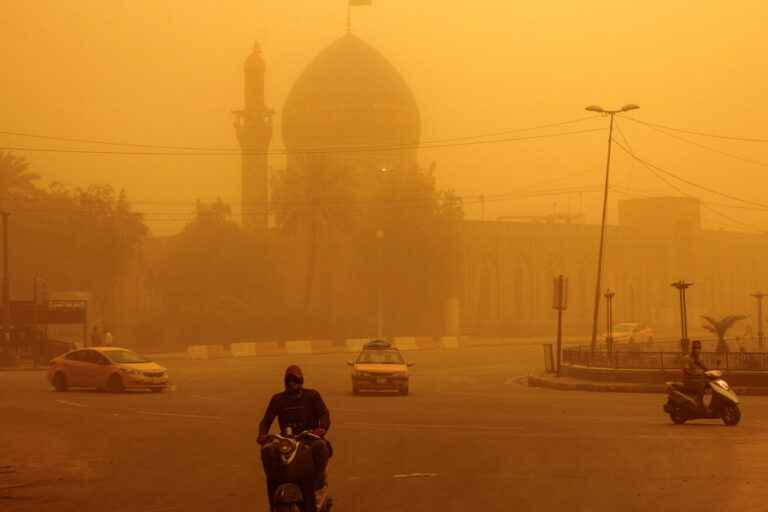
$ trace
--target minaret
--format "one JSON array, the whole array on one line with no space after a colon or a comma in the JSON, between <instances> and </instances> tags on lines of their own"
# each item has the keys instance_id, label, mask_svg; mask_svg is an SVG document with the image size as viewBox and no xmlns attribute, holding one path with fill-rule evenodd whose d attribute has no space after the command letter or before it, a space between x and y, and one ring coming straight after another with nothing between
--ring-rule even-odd
<instances>
[{"instance_id":1,"label":"minaret","mask_svg":"<svg viewBox=\"0 0 768 512\"><path fill-rule=\"evenodd\" d=\"M267 155L272 133L272 111L265 106L264 91L265 66L258 42L244 64L244 110L233 111L236 117L234 124L242 153L241 180L242 222L245 228L254 231L267 231L269 219L268 204L268 162Z\"/></svg>"}]
</instances>

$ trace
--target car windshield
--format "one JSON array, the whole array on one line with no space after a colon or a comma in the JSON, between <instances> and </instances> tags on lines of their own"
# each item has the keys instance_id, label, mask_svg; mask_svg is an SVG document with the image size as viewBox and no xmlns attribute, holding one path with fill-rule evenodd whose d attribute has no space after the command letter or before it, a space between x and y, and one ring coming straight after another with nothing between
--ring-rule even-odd
<instances>
[{"instance_id":1,"label":"car windshield","mask_svg":"<svg viewBox=\"0 0 768 512\"><path fill-rule=\"evenodd\" d=\"M359 357L357 362L367 364L404 364L404 360L400 352L394 351L371 350L362 352Z\"/></svg>"},{"instance_id":2,"label":"car windshield","mask_svg":"<svg viewBox=\"0 0 768 512\"><path fill-rule=\"evenodd\" d=\"M132 363L145 363L150 361L145 358L134 352L126 350L114 350L106 353L110 360L115 363L129 364Z\"/></svg>"}]
</instances>

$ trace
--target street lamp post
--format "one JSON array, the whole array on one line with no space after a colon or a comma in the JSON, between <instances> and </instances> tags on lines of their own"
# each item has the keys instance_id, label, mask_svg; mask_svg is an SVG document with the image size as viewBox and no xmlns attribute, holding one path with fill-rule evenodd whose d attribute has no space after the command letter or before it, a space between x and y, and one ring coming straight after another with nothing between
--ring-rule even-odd
<instances>
[{"instance_id":1,"label":"street lamp post","mask_svg":"<svg viewBox=\"0 0 768 512\"><path fill-rule=\"evenodd\" d=\"M694 283L688 283L682 280L671 284L672 287L676 288L679 292L681 323L681 353L688 353L689 349L688 329L687 322L687 311L686 290Z\"/></svg>"},{"instance_id":2,"label":"street lamp post","mask_svg":"<svg viewBox=\"0 0 768 512\"><path fill-rule=\"evenodd\" d=\"M377 297L377 339L383 339L383 261L383 243L384 233L382 229L378 229L376 234L378 249L378 274Z\"/></svg>"},{"instance_id":3,"label":"street lamp post","mask_svg":"<svg viewBox=\"0 0 768 512\"><path fill-rule=\"evenodd\" d=\"M758 337L758 345L761 350L764 346L765 338L763 330L763 310L762 303L765 296L766 298L766 294L762 292L757 292L751 296L757 300L758 315L757 313L758 331L757 335Z\"/></svg>"},{"instance_id":4,"label":"street lamp post","mask_svg":"<svg viewBox=\"0 0 768 512\"><path fill-rule=\"evenodd\" d=\"M596 112L610 116L607 158L602 211L601 228L596 281L591 344L591 351L595 350L597 338L597 325L598 321L601 290L601 283L606 225L606 218L608 193L612 143L612 136L615 114L637 109L640 108L636 105L632 104L627 104L620 109L614 110L606 110L599 106L594 105L586 107L586 111Z\"/></svg>"},{"instance_id":5,"label":"street lamp post","mask_svg":"<svg viewBox=\"0 0 768 512\"><path fill-rule=\"evenodd\" d=\"M608 352L613 352L613 299L616 293L608 289L605 294L607 311L606 318L607 323L606 338L606 345Z\"/></svg>"}]
</instances>

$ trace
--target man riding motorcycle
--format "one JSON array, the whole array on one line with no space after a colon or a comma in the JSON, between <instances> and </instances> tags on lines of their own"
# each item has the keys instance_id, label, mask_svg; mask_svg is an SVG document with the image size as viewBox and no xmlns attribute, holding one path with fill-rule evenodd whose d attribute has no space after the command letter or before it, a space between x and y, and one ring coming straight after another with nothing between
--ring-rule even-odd
<instances>
[{"instance_id":1,"label":"man riding motorcycle","mask_svg":"<svg viewBox=\"0 0 768 512\"><path fill-rule=\"evenodd\" d=\"M708 370L701 360L701 354L702 346L700 340L695 340L692 342L690 355L686 355L682 357L682 368L684 379L684 391L685 391L695 396L698 408L706 413L707 409L704 403L704 394L709 381L704 373Z\"/></svg>"},{"instance_id":2,"label":"man riding motorcycle","mask_svg":"<svg viewBox=\"0 0 768 512\"><path fill-rule=\"evenodd\" d=\"M325 473L331 453L331 446L324 437L330 426L330 414L319 392L315 390L303 388L303 373L298 366L292 365L287 368L284 379L285 391L275 394L272 398L260 423L258 441L262 448L261 452L262 462L267 479L267 489L271 510L274 506L273 500L275 491L281 482L275 480L275 467L279 457L276 446L268 443L268 433L275 418L277 418L281 433L285 435L289 427L294 435L308 430L320 438L309 442L315 471L315 482L309 482L310 488L304 489L305 511L315 511L315 492L323 492L326 486Z\"/></svg>"}]
</instances>

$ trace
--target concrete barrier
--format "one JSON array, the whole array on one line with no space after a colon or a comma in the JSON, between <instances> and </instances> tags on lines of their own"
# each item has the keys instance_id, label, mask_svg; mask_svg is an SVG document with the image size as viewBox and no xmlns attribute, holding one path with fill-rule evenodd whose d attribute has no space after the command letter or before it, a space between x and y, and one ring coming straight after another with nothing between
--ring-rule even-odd
<instances>
[{"instance_id":1,"label":"concrete barrier","mask_svg":"<svg viewBox=\"0 0 768 512\"><path fill-rule=\"evenodd\" d=\"M460 341L458 337L445 336L440 339L440 348L447 349L458 349L460 346Z\"/></svg>"},{"instance_id":2,"label":"concrete barrier","mask_svg":"<svg viewBox=\"0 0 768 512\"><path fill-rule=\"evenodd\" d=\"M243 357L254 356L263 354L276 353L280 352L281 350L277 342L239 342L230 344L230 351L234 357Z\"/></svg>"},{"instance_id":3,"label":"concrete barrier","mask_svg":"<svg viewBox=\"0 0 768 512\"><path fill-rule=\"evenodd\" d=\"M416 350L419 348L415 337L396 337L394 340L394 345L397 349L402 350Z\"/></svg>"},{"instance_id":4,"label":"concrete barrier","mask_svg":"<svg viewBox=\"0 0 768 512\"><path fill-rule=\"evenodd\" d=\"M311 340L311 348L313 353L328 353L340 351L341 347L337 347L333 340Z\"/></svg>"},{"instance_id":5,"label":"concrete barrier","mask_svg":"<svg viewBox=\"0 0 768 512\"><path fill-rule=\"evenodd\" d=\"M441 348L440 341L432 337L416 337L416 343L417 347L422 350L429 350Z\"/></svg>"},{"instance_id":6,"label":"concrete barrier","mask_svg":"<svg viewBox=\"0 0 768 512\"><path fill-rule=\"evenodd\" d=\"M211 359L224 357L225 354L224 345L192 345L187 348L188 356L192 359Z\"/></svg>"},{"instance_id":7,"label":"concrete barrier","mask_svg":"<svg viewBox=\"0 0 768 512\"><path fill-rule=\"evenodd\" d=\"M291 354L309 354L313 353L312 341L286 341L285 345L285 349L286 353Z\"/></svg>"},{"instance_id":8,"label":"concrete barrier","mask_svg":"<svg viewBox=\"0 0 768 512\"><path fill-rule=\"evenodd\" d=\"M351 352L360 352L365 344L371 340L364 338L362 339L347 339L345 344L346 348L346 351Z\"/></svg>"}]
</instances>

